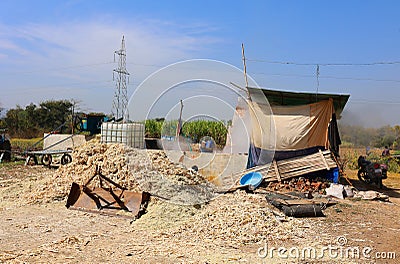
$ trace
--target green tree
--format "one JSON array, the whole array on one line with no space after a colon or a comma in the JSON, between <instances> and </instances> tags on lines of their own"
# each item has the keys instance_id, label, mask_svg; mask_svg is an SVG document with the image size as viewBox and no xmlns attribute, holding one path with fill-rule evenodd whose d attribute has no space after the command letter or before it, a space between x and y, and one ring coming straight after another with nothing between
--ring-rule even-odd
<instances>
[{"instance_id":1,"label":"green tree","mask_svg":"<svg viewBox=\"0 0 400 264\"><path fill-rule=\"evenodd\" d=\"M20 113L24 111L18 104L17 107L14 109L9 109L11 110L7 111L6 118L5 116L4 121L6 125L10 135L13 136L20 135L20 134L22 130L22 126L21 125L23 122L19 119L23 117L24 116Z\"/></svg>"},{"instance_id":2,"label":"green tree","mask_svg":"<svg viewBox=\"0 0 400 264\"><path fill-rule=\"evenodd\" d=\"M70 110L72 103L66 100L54 101L56 100L44 101L38 106L32 103L23 109L19 105L15 108L8 111L2 121L8 129L9 133L12 137L28 138L37 137L42 137L44 132L49 132L70 120L71 114ZM72 132L68 123L67 129L59 132L69 133Z\"/></svg>"},{"instance_id":3,"label":"green tree","mask_svg":"<svg viewBox=\"0 0 400 264\"><path fill-rule=\"evenodd\" d=\"M341 135L342 141L350 144L356 147L374 146L375 147L381 148L385 146L399 146L398 142L394 144L399 139L400 133L400 126L394 127L389 126L385 126L378 128L366 128L359 126L344 125L339 123L339 128Z\"/></svg>"},{"instance_id":4,"label":"green tree","mask_svg":"<svg viewBox=\"0 0 400 264\"><path fill-rule=\"evenodd\" d=\"M39 127L45 131L49 132L67 122L69 119L71 112L71 107L74 105L70 101L66 100L60 100L58 101L50 100L41 103L37 113ZM64 131L59 131L62 132Z\"/></svg>"},{"instance_id":5,"label":"green tree","mask_svg":"<svg viewBox=\"0 0 400 264\"><path fill-rule=\"evenodd\" d=\"M400 145L400 125L395 125L393 128L395 136L395 139L393 143L393 149L398 149Z\"/></svg>"}]
</instances>

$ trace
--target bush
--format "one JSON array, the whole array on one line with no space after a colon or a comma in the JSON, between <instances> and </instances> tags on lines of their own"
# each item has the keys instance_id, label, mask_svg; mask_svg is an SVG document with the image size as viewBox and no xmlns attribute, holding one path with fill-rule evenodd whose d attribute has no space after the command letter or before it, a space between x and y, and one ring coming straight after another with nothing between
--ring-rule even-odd
<instances>
[{"instance_id":1,"label":"bush","mask_svg":"<svg viewBox=\"0 0 400 264\"><path fill-rule=\"evenodd\" d=\"M148 138L160 138L161 136L161 130L163 123L162 121L150 120L146 120L145 123L145 137Z\"/></svg>"},{"instance_id":2,"label":"bush","mask_svg":"<svg viewBox=\"0 0 400 264\"><path fill-rule=\"evenodd\" d=\"M381 160L381 162L387 164L388 166L388 171L396 173L400 173L400 167L399 162L396 158L388 157L382 157Z\"/></svg>"},{"instance_id":3,"label":"bush","mask_svg":"<svg viewBox=\"0 0 400 264\"><path fill-rule=\"evenodd\" d=\"M358 169L358 157L361 155L366 155L362 153L360 149L343 149L342 147L341 152L341 159L345 166L344 169L349 168L347 169L356 170Z\"/></svg>"},{"instance_id":4,"label":"bush","mask_svg":"<svg viewBox=\"0 0 400 264\"><path fill-rule=\"evenodd\" d=\"M341 161L345 164L345 168L352 170L358 170L358 159L360 155L366 156L364 149L356 148L341 148ZM389 156L390 157L381 157L381 149L373 149L370 153L366 158L368 160L374 162L388 164L388 172L400 173L400 166L398 160Z\"/></svg>"}]
</instances>

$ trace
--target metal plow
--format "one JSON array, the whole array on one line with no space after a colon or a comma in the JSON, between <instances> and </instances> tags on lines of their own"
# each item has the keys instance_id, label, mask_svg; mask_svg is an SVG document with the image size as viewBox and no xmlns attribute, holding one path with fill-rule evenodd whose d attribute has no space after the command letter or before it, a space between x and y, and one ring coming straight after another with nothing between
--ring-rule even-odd
<instances>
[{"instance_id":1,"label":"metal plow","mask_svg":"<svg viewBox=\"0 0 400 264\"><path fill-rule=\"evenodd\" d=\"M85 185L80 185L74 182L72 184L66 205L67 208L72 209L96 213L116 216L128 218L139 218L143 212L151 195L145 192L132 192L123 187L109 178L101 174L101 169L97 166L95 175L90 178ZM98 177L100 183L100 187L88 187L95 177Z\"/></svg>"}]
</instances>

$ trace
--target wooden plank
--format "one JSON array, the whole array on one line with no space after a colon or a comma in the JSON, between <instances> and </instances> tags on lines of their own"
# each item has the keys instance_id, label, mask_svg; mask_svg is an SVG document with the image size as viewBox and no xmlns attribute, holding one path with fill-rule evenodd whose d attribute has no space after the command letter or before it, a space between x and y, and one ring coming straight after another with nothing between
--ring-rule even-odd
<instances>
[{"instance_id":1,"label":"wooden plank","mask_svg":"<svg viewBox=\"0 0 400 264\"><path fill-rule=\"evenodd\" d=\"M311 199L313 200L307 199L294 199L292 200L285 200L288 205L293 205L310 204L319 204L323 203L329 205L338 203L336 201L332 201L326 200L326 201Z\"/></svg>"},{"instance_id":2,"label":"wooden plank","mask_svg":"<svg viewBox=\"0 0 400 264\"><path fill-rule=\"evenodd\" d=\"M316 157L318 158L313 157L312 159L302 159L294 160L289 163L283 163L279 161L278 162L279 167L292 166L296 164L303 165L301 164L310 163L321 163L320 157Z\"/></svg>"},{"instance_id":3,"label":"wooden plank","mask_svg":"<svg viewBox=\"0 0 400 264\"><path fill-rule=\"evenodd\" d=\"M276 161L274 158L273 163L275 171L275 175L277 176L278 182L281 182L281 178L278 166Z\"/></svg>"},{"instance_id":4,"label":"wooden plank","mask_svg":"<svg viewBox=\"0 0 400 264\"><path fill-rule=\"evenodd\" d=\"M296 157L279 161L274 160L271 165L271 163L249 169L244 170L238 173L232 174L232 177L238 177L247 173L257 171L262 173L264 181L269 182L278 180L279 181L301 176L308 173L337 167L336 162L332 159L330 150L322 151L305 156Z\"/></svg>"},{"instance_id":5,"label":"wooden plank","mask_svg":"<svg viewBox=\"0 0 400 264\"><path fill-rule=\"evenodd\" d=\"M275 201L285 205L290 205L286 202L289 200L285 200L280 198L275 198L272 200L276 200Z\"/></svg>"},{"instance_id":6,"label":"wooden plank","mask_svg":"<svg viewBox=\"0 0 400 264\"><path fill-rule=\"evenodd\" d=\"M329 170L330 170L329 166L324 156L324 155L321 150L319 150L319 154L320 154L322 160L326 166L326 169Z\"/></svg>"}]
</instances>

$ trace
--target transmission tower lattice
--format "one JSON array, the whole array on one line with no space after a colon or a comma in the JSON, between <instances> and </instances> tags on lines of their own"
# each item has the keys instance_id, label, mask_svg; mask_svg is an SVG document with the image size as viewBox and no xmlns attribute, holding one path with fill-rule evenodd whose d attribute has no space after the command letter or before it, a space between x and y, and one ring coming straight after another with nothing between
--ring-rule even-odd
<instances>
[{"instance_id":1,"label":"transmission tower lattice","mask_svg":"<svg viewBox=\"0 0 400 264\"><path fill-rule=\"evenodd\" d=\"M123 121L128 121L129 117L127 106L128 102L127 89L127 81L129 74L126 68L126 58L125 41L123 35L121 45L121 49L114 52L114 63L115 61L115 54L119 55L118 62L118 68L113 70L113 78L116 82L116 88L113 103L112 111L112 115L117 119L121 119L121 117ZM115 79L114 73L118 74Z\"/></svg>"}]
</instances>

